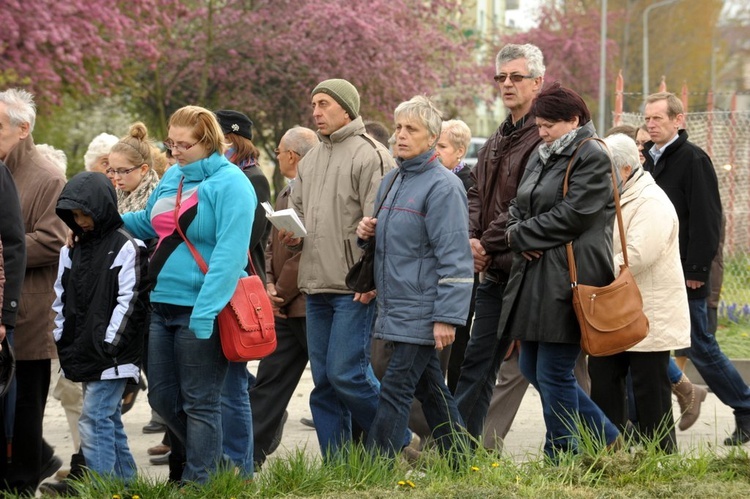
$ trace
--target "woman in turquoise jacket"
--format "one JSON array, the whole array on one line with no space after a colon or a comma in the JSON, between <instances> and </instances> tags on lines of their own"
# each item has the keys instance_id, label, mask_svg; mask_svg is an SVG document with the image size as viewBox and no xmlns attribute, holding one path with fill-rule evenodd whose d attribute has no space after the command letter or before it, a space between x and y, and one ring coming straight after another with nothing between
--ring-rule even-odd
<instances>
[{"instance_id":1,"label":"woman in turquoise jacket","mask_svg":"<svg viewBox=\"0 0 750 499\"><path fill-rule=\"evenodd\" d=\"M251 228L257 199L250 183L242 172L223 156L226 146L221 129L212 111L196 106L188 106L178 110L170 117L166 144L177 161L177 166L169 169L149 199L145 210L122 215L126 228L137 237L145 239L159 237L149 268L153 289L151 296L153 310L149 342L149 401L186 448L186 461L182 480L203 483L223 465L233 466L223 462L220 393L229 364L222 351L215 318L232 296L239 277L244 276ZM176 227L175 220L208 265L208 273L202 273Z\"/></svg>"}]
</instances>

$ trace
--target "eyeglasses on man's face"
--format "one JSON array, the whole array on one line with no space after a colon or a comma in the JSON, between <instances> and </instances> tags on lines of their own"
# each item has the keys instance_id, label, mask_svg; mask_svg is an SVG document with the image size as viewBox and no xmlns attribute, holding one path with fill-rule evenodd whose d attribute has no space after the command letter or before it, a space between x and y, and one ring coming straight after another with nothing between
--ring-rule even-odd
<instances>
[{"instance_id":1,"label":"eyeglasses on man's face","mask_svg":"<svg viewBox=\"0 0 750 499\"><path fill-rule=\"evenodd\" d=\"M299 155L299 153L293 150L281 150L279 147L275 148L274 153L278 156L283 153L287 153L288 152L294 154Z\"/></svg>"},{"instance_id":2,"label":"eyeglasses on man's face","mask_svg":"<svg viewBox=\"0 0 750 499\"><path fill-rule=\"evenodd\" d=\"M117 170L110 168L105 171L109 175L116 176L120 176L121 177L127 175L136 170L140 168L142 166L136 166L131 168L123 170Z\"/></svg>"},{"instance_id":3,"label":"eyeglasses on man's face","mask_svg":"<svg viewBox=\"0 0 750 499\"><path fill-rule=\"evenodd\" d=\"M519 83L525 79L532 79L536 77L532 75L524 75L519 73L515 73L509 74L502 73L494 76L494 81L498 83L504 83L508 77L512 83Z\"/></svg>"},{"instance_id":4,"label":"eyeglasses on man's face","mask_svg":"<svg viewBox=\"0 0 750 499\"><path fill-rule=\"evenodd\" d=\"M168 149L174 152L175 151L180 152L184 152L190 149L195 146L198 142L191 144L180 142L175 143L169 140L163 142L163 145Z\"/></svg>"}]
</instances>

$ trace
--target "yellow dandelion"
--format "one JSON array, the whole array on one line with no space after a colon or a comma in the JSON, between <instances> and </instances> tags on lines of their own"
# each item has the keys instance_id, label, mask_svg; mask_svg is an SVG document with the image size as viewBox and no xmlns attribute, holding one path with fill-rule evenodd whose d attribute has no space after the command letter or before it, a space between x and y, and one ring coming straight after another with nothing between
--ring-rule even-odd
<instances>
[{"instance_id":1,"label":"yellow dandelion","mask_svg":"<svg viewBox=\"0 0 750 499\"><path fill-rule=\"evenodd\" d=\"M137 495L133 495L131 499L140 499L140 496L136 494Z\"/></svg>"},{"instance_id":2,"label":"yellow dandelion","mask_svg":"<svg viewBox=\"0 0 750 499\"><path fill-rule=\"evenodd\" d=\"M112 499L121 499L121 496L118 494L114 494L112 497Z\"/></svg>"},{"instance_id":3,"label":"yellow dandelion","mask_svg":"<svg viewBox=\"0 0 750 499\"><path fill-rule=\"evenodd\" d=\"M741 337L748 337L748 334L746 333L741 333Z\"/></svg>"},{"instance_id":4,"label":"yellow dandelion","mask_svg":"<svg viewBox=\"0 0 750 499\"><path fill-rule=\"evenodd\" d=\"M478 472L480 470L479 467L475 466L473 466L469 469L474 472Z\"/></svg>"},{"instance_id":5,"label":"yellow dandelion","mask_svg":"<svg viewBox=\"0 0 750 499\"><path fill-rule=\"evenodd\" d=\"M399 486L404 486L406 485L406 481L402 480L401 479L398 483Z\"/></svg>"},{"instance_id":6,"label":"yellow dandelion","mask_svg":"<svg viewBox=\"0 0 750 499\"><path fill-rule=\"evenodd\" d=\"M499 463L495 462L494 461L491 465L492 468L496 468L499 467Z\"/></svg>"},{"instance_id":7,"label":"yellow dandelion","mask_svg":"<svg viewBox=\"0 0 750 499\"><path fill-rule=\"evenodd\" d=\"M409 487L413 488L415 487L415 483L410 480L407 480L406 483Z\"/></svg>"}]
</instances>

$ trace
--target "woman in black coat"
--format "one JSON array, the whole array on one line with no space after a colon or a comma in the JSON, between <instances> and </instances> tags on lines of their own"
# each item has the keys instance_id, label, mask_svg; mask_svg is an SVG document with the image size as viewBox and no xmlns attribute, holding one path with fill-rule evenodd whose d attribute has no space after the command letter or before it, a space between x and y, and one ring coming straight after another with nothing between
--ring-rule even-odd
<instances>
[{"instance_id":1,"label":"woman in black coat","mask_svg":"<svg viewBox=\"0 0 750 499\"><path fill-rule=\"evenodd\" d=\"M580 331L573 309L565 244L572 240L580 282L598 286L609 284L613 281L612 256L613 200L610 158L600 143L586 139L596 136L587 106L578 94L556 83L538 95L531 109L543 142L530 158L511 208L506 236L510 247L515 253L509 281L504 296L498 334L509 334L522 342L519 364L523 374L541 394L546 429L545 454L554 459L559 452L578 450L578 418L596 432L603 445L611 445L619 435L618 431L578 385L573 374L574 363L580 352ZM571 158L573 158L567 195L563 198L563 179Z\"/></svg>"}]
</instances>

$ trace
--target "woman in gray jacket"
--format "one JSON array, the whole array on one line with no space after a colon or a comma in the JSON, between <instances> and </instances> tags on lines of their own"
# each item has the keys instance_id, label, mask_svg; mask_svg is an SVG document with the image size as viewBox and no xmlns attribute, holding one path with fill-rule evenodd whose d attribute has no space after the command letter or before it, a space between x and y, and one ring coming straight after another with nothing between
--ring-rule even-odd
<instances>
[{"instance_id":1,"label":"woman in gray jacket","mask_svg":"<svg viewBox=\"0 0 750 499\"><path fill-rule=\"evenodd\" d=\"M455 327L466 323L473 283L473 261L468 240L468 210L465 190L459 179L439 163L434 147L441 132L442 118L440 112L427 97L417 96L395 108L396 146L399 168L388 173L381 184L376 200L385 199L377 219L366 217L359 224L357 234L362 241L376 237L375 272L378 312L373 337L393 343L393 356L382 379L378 408L367 438L367 448L391 457L403 448L411 403L415 396L419 399L435 440L444 452L456 447L458 433L463 424L440 368L437 353L455 340Z\"/></svg>"}]
</instances>

